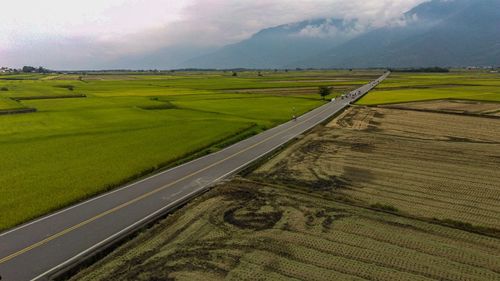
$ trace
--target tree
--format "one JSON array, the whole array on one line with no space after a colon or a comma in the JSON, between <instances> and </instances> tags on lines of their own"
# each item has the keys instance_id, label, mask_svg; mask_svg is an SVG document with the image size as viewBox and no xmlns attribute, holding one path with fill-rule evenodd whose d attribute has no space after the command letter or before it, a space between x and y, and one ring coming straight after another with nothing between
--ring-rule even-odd
<instances>
[{"instance_id":1,"label":"tree","mask_svg":"<svg viewBox=\"0 0 500 281\"><path fill-rule=\"evenodd\" d=\"M42 67L41 66L37 68L32 66L25 66L22 68L22 72L27 73L47 73L51 72L49 70Z\"/></svg>"},{"instance_id":2,"label":"tree","mask_svg":"<svg viewBox=\"0 0 500 281\"><path fill-rule=\"evenodd\" d=\"M238 76L237 72L233 72L232 75L234 77Z\"/></svg>"},{"instance_id":3,"label":"tree","mask_svg":"<svg viewBox=\"0 0 500 281\"><path fill-rule=\"evenodd\" d=\"M319 94L322 98L324 100L326 96L330 95L332 91L333 88L332 87L324 86L320 86L319 89Z\"/></svg>"},{"instance_id":4,"label":"tree","mask_svg":"<svg viewBox=\"0 0 500 281\"><path fill-rule=\"evenodd\" d=\"M35 67L29 66L23 66L22 71L22 72L26 73L30 73L35 71L36 69Z\"/></svg>"}]
</instances>

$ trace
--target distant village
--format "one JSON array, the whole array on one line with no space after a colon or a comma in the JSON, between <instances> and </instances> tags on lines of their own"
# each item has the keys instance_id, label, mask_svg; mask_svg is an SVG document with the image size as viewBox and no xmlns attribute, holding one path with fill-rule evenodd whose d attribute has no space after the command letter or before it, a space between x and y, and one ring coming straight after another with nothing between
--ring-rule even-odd
<instances>
[{"instance_id":1,"label":"distant village","mask_svg":"<svg viewBox=\"0 0 500 281\"><path fill-rule=\"evenodd\" d=\"M0 67L0 73L44 73L50 73L51 71L43 67L22 66L24 67L20 69L18 69L7 67Z\"/></svg>"},{"instance_id":2,"label":"distant village","mask_svg":"<svg viewBox=\"0 0 500 281\"><path fill-rule=\"evenodd\" d=\"M0 67L0 73L14 73L19 72L19 70L11 68L5 67Z\"/></svg>"},{"instance_id":3,"label":"distant village","mask_svg":"<svg viewBox=\"0 0 500 281\"><path fill-rule=\"evenodd\" d=\"M19 73L51 73L57 72L42 67L23 66L23 67L18 69L14 68L6 67L0 67L0 74ZM445 72L449 72L448 68L433 67L431 68L400 68L390 69L393 71L398 72L444 72L441 70L446 70ZM472 71L476 70L484 70L488 71L492 73L499 73L500 67L488 66L469 66L464 69ZM85 72L163 72L158 70L109 70L89 71ZM179 69L177 70L190 71L212 71L217 69L195 69ZM60 74L85 73L80 71L56 71ZM239 70L243 71L252 69L232 69L235 70ZM303 70L298 68L295 70Z\"/></svg>"}]
</instances>

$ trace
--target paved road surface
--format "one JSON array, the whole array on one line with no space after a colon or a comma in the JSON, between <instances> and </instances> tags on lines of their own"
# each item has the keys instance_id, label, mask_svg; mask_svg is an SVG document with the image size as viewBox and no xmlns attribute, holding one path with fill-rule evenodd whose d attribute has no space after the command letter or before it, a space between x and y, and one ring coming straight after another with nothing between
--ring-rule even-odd
<instances>
[{"instance_id":1,"label":"paved road surface","mask_svg":"<svg viewBox=\"0 0 500 281\"><path fill-rule=\"evenodd\" d=\"M366 93L390 74L386 73L378 79L348 94L343 98L339 98L286 123L233 145L225 149L163 172L55 213L0 234L0 275L3 281L48 280L50 276L80 261L84 258L128 233L202 192L218 181L233 174L335 114Z\"/></svg>"}]
</instances>

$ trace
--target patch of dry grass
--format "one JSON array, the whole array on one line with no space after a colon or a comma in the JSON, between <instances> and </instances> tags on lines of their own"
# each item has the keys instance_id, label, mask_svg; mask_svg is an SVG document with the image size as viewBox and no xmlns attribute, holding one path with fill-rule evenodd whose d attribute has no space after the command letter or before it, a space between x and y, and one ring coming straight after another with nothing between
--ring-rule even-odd
<instances>
[{"instance_id":1,"label":"patch of dry grass","mask_svg":"<svg viewBox=\"0 0 500 281\"><path fill-rule=\"evenodd\" d=\"M391 109L354 107L326 126L317 128L263 165L245 178L237 178L218 186L140 235L91 267L74 276L73 280L368 280L500 280L500 239L497 235L500 189L496 167L500 164L498 120L494 119Z\"/></svg>"},{"instance_id":2,"label":"patch of dry grass","mask_svg":"<svg viewBox=\"0 0 500 281\"><path fill-rule=\"evenodd\" d=\"M348 111L321 130L318 130L285 152L281 159L272 161L260 168L257 172L275 182L279 183L315 186L318 182L324 182L327 188L340 187L332 190L343 194L352 200L368 205L379 204L389 205L405 213L419 217L455 220L479 226L500 229L500 176L498 169L500 162L500 120L475 117L389 109L356 107Z\"/></svg>"},{"instance_id":3,"label":"patch of dry grass","mask_svg":"<svg viewBox=\"0 0 500 281\"><path fill-rule=\"evenodd\" d=\"M384 105L379 107L399 109L409 109L433 112L433 111L464 114L478 115L495 116L500 117L500 103L496 102L479 102L475 101L455 100L438 100L434 101L430 101L412 102L400 104Z\"/></svg>"},{"instance_id":4,"label":"patch of dry grass","mask_svg":"<svg viewBox=\"0 0 500 281\"><path fill-rule=\"evenodd\" d=\"M351 206L316 196L311 193L244 180L234 180L199 198L181 211L171 216L97 264L75 276L73 280L218 280L225 278L232 280L362 280L367 279L388 280L494 280L500 277L500 240L450 228Z\"/></svg>"}]
</instances>

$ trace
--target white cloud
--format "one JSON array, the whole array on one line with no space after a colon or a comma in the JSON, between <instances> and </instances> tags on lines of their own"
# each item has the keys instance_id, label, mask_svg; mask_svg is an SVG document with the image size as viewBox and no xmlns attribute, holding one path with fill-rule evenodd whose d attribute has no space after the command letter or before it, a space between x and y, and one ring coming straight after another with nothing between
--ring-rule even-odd
<instances>
[{"instance_id":1,"label":"white cloud","mask_svg":"<svg viewBox=\"0 0 500 281\"><path fill-rule=\"evenodd\" d=\"M359 26L381 26L400 16L404 12L424 0L183 0L46 0L17 0L2 2L2 17L0 27L0 64L8 64L15 66L26 64L43 65L56 68L80 68L86 65L95 65L118 57L149 52L163 47L179 45L219 46L245 39L262 28L314 18L336 18L359 19ZM306 29L304 33L338 32L326 26L322 30Z\"/></svg>"},{"instance_id":2,"label":"white cloud","mask_svg":"<svg viewBox=\"0 0 500 281\"><path fill-rule=\"evenodd\" d=\"M331 19L327 19L326 21L320 24L316 23L307 25L301 29L295 34L293 36L305 37L318 38L351 38L362 33L367 30L369 26L362 24L357 20L346 20L342 22L335 21Z\"/></svg>"},{"instance_id":3,"label":"white cloud","mask_svg":"<svg viewBox=\"0 0 500 281\"><path fill-rule=\"evenodd\" d=\"M186 3L178 1L164 0L149 0L145 1L135 0L49 0L45 1L31 0L17 0L15 1L4 1L1 6L2 14L0 28L0 40L2 48L17 47L54 37L79 38L87 37L95 41L104 41L115 40L132 33L138 33L148 29L157 28L176 21L180 20L180 13Z\"/></svg>"}]
</instances>

